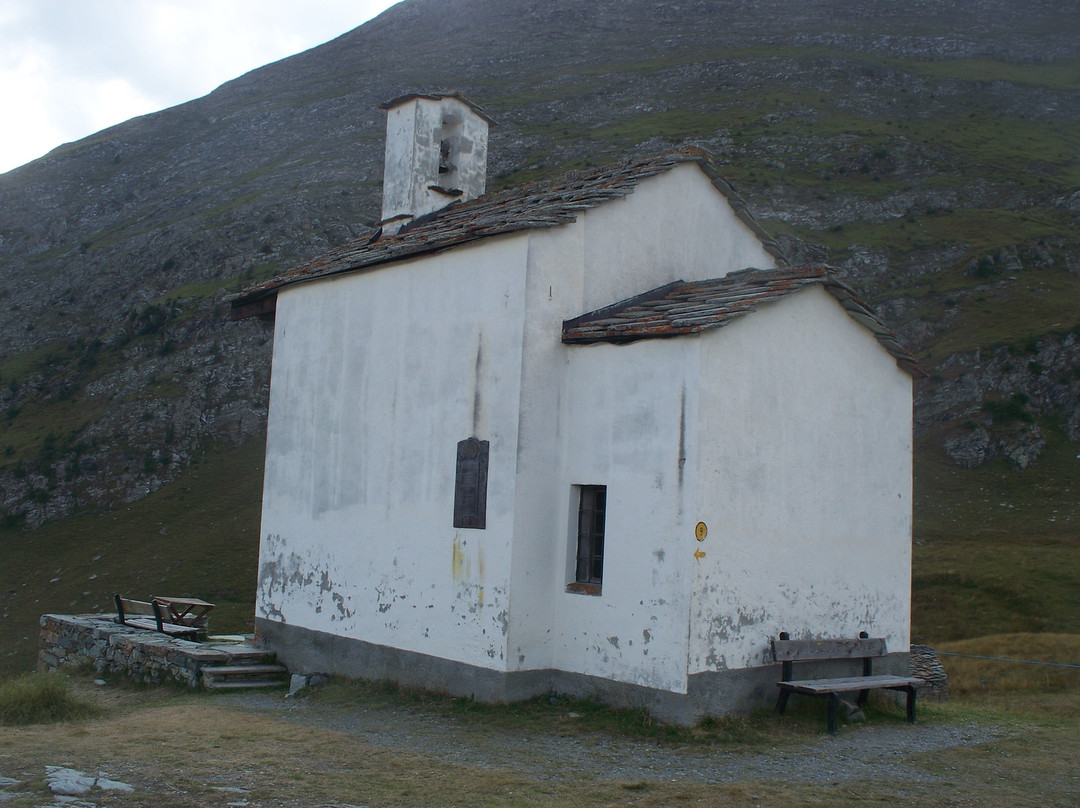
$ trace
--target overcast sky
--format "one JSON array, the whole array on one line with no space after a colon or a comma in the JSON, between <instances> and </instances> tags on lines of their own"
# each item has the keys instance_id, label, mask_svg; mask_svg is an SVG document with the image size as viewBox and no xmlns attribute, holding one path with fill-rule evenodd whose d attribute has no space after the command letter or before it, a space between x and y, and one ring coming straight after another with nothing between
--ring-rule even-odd
<instances>
[{"instance_id":1,"label":"overcast sky","mask_svg":"<svg viewBox=\"0 0 1080 808\"><path fill-rule=\"evenodd\" d=\"M39 157L57 146L81 138L138 115L156 111L205 95L221 84L255 68L321 44L355 28L394 4L395 0L0 0L0 174Z\"/></svg>"}]
</instances>

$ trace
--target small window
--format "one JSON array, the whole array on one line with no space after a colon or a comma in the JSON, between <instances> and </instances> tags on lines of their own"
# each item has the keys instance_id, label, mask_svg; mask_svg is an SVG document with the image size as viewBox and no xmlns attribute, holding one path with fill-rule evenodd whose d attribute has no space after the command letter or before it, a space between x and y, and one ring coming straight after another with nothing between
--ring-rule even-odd
<instances>
[{"instance_id":1,"label":"small window","mask_svg":"<svg viewBox=\"0 0 1080 808\"><path fill-rule=\"evenodd\" d=\"M486 496L488 468L489 443L472 437L461 441L457 445L455 497L453 527L486 529Z\"/></svg>"},{"instance_id":2,"label":"small window","mask_svg":"<svg viewBox=\"0 0 1080 808\"><path fill-rule=\"evenodd\" d=\"M440 176L440 184L446 186L453 185L456 180L458 154L460 150L463 131L463 120L455 114L445 114L442 119L440 126L435 133L439 140L440 151L438 172Z\"/></svg>"},{"instance_id":3,"label":"small window","mask_svg":"<svg viewBox=\"0 0 1080 808\"><path fill-rule=\"evenodd\" d=\"M571 590L593 594L599 594L603 576L604 547L606 512L606 486L588 485L579 487L579 498L577 528L577 547L575 585L571 585Z\"/></svg>"},{"instance_id":4,"label":"small window","mask_svg":"<svg viewBox=\"0 0 1080 808\"><path fill-rule=\"evenodd\" d=\"M447 139L440 140L440 151L439 174L450 174L455 170L455 166L451 160L451 142Z\"/></svg>"}]
</instances>

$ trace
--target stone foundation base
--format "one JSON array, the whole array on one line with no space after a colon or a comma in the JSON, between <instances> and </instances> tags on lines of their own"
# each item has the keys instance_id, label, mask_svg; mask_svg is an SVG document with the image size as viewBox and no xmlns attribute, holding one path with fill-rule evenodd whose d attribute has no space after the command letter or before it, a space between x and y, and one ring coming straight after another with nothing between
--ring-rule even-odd
<instances>
[{"instance_id":1,"label":"stone foundation base","mask_svg":"<svg viewBox=\"0 0 1080 808\"><path fill-rule=\"evenodd\" d=\"M686 695L554 669L513 672L503 672L258 618L256 622L256 642L275 653L279 661L294 672L323 673L373 680L387 679L400 684L471 698L488 703L503 703L523 700L550 692L594 700L620 708L645 709L661 721L690 725L705 717L747 712L775 703L781 666L773 665L691 675ZM895 653L875 661L874 672L909 675L908 653ZM861 662L827 668L830 676L862 674ZM799 668L809 678L826 672L815 673L814 664Z\"/></svg>"}]
</instances>

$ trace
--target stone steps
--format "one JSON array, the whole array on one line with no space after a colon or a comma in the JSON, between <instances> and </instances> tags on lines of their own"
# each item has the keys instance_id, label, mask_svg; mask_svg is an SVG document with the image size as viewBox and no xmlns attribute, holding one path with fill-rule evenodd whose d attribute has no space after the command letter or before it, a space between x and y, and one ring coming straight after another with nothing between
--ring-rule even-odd
<instances>
[{"instance_id":1,"label":"stone steps","mask_svg":"<svg viewBox=\"0 0 1080 808\"><path fill-rule=\"evenodd\" d=\"M201 668L202 685L209 689L226 689L283 687L287 684L289 673L285 667L277 664L240 663L242 664L216 665ZM257 658L264 659L267 654L261 653Z\"/></svg>"},{"instance_id":2,"label":"stone steps","mask_svg":"<svg viewBox=\"0 0 1080 808\"><path fill-rule=\"evenodd\" d=\"M284 688L287 683L282 680L251 680L249 681L217 681L204 683L204 688L218 690L233 689Z\"/></svg>"},{"instance_id":3,"label":"stone steps","mask_svg":"<svg viewBox=\"0 0 1080 808\"><path fill-rule=\"evenodd\" d=\"M263 649L251 648L238 649L234 647L223 646L216 646L207 642L204 647L215 650L219 648L227 654L229 659L228 666L247 666L263 664L275 664L276 658L274 653Z\"/></svg>"}]
</instances>

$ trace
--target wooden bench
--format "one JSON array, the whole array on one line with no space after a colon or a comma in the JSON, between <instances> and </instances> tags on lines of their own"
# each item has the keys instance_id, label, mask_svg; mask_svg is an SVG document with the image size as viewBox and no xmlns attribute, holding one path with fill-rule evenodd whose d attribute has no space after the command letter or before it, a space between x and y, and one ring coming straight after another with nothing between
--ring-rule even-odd
<instances>
[{"instance_id":1,"label":"wooden bench","mask_svg":"<svg viewBox=\"0 0 1080 808\"><path fill-rule=\"evenodd\" d=\"M117 622L122 625L155 631L177 638L195 640L204 629L198 626L179 625L170 621L166 610L156 601L145 602L123 597L119 594L113 594L117 612Z\"/></svg>"},{"instance_id":2,"label":"wooden bench","mask_svg":"<svg viewBox=\"0 0 1080 808\"><path fill-rule=\"evenodd\" d=\"M886 655L886 644L884 638L870 638L865 631L856 639L841 638L810 640L791 640L787 632L781 632L779 638L771 640L774 660L782 664L782 680L776 683L781 692L776 705L781 716L792 693L828 698L828 732L836 735L836 717L841 693L858 691L857 704L861 706L872 689L885 689L905 692L907 696L907 720L915 724L916 686L922 682L917 677L888 675L873 675L872 660ZM863 676L793 680L792 669L795 662L820 662L832 660L853 660L862 659Z\"/></svg>"}]
</instances>

